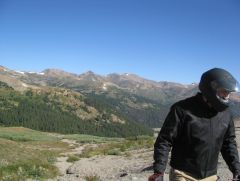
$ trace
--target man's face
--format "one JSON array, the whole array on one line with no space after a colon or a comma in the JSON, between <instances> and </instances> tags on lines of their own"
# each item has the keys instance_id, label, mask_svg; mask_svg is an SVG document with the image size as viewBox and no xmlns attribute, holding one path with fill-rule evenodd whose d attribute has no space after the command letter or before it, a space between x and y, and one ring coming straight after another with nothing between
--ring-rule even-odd
<instances>
[{"instance_id":1,"label":"man's face","mask_svg":"<svg viewBox=\"0 0 240 181\"><path fill-rule=\"evenodd\" d=\"M223 88L219 88L218 90L217 88L217 97L219 98L224 102L228 102L230 95L231 92Z\"/></svg>"}]
</instances>

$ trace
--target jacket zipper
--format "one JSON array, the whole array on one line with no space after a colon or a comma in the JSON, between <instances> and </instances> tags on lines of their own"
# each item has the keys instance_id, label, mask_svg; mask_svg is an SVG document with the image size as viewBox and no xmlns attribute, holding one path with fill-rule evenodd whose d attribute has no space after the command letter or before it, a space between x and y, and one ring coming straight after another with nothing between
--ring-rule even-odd
<instances>
[{"instance_id":1,"label":"jacket zipper","mask_svg":"<svg viewBox=\"0 0 240 181\"><path fill-rule=\"evenodd\" d=\"M207 161L205 167L205 177L207 177L207 171L208 169L207 168L210 158L212 150L213 138L213 132L212 119L210 119L210 134L209 149Z\"/></svg>"}]
</instances>

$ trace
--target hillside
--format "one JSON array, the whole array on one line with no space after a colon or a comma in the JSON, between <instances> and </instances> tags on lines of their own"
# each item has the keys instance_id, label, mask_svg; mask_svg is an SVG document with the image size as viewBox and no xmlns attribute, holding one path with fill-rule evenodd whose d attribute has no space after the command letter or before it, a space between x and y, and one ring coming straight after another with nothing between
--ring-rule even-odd
<instances>
[{"instance_id":1,"label":"hillside","mask_svg":"<svg viewBox=\"0 0 240 181\"><path fill-rule=\"evenodd\" d=\"M163 81L159 82L154 81L145 79L136 75L127 73L123 74L117 74L113 73L106 76L97 75L90 71L78 75L66 72L62 70L54 69L47 69L39 73L33 72L14 71L3 67L0 70L0 80L5 80L2 82L7 82L10 86L17 90L21 90L27 87L35 88L33 86L46 86L66 88L80 92L91 92L93 91L97 93L106 92L108 93L117 92L121 95L121 92L130 93L165 104L170 104L186 96L186 92L189 96L193 94L197 91L197 84L184 85L177 83ZM22 84L22 87L16 85L15 81L19 83L17 84Z\"/></svg>"},{"instance_id":2,"label":"hillside","mask_svg":"<svg viewBox=\"0 0 240 181\"><path fill-rule=\"evenodd\" d=\"M25 126L36 130L49 131L64 133L80 133L114 137L123 137L132 136L140 134L152 134L151 128L160 127L168 112L170 106L175 102L179 100L195 94L198 90L197 84L185 85L177 83L163 81L159 82L148 80L133 74L110 74L106 76L98 75L90 71L79 75L66 72L62 70L52 69L47 69L39 73L34 72L14 71L1 66L0 69L0 97L1 101L0 118L0 124L10 126ZM239 96L235 96L231 108L236 118L240 117L239 109L240 105Z\"/></svg>"},{"instance_id":3,"label":"hillside","mask_svg":"<svg viewBox=\"0 0 240 181\"><path fill-rule=\"evenodd\" d=\"M0 100L1 104L0 113L0 124L7 126L23 126L37 130L54 132L65 133L76 133L97 135L115 137L123 137L144 134L152 134L152 131L148 128L131 120L127 120L123 117L120 117L110 112L108 106L102 104L101 110L98 110L91 106L92 105L87 103L90 102L86 97L76 92L64 89L46 88L42 89L25 91L26 92L18 92L2 83L0 90Z\"/></svg>"}]
</instances>

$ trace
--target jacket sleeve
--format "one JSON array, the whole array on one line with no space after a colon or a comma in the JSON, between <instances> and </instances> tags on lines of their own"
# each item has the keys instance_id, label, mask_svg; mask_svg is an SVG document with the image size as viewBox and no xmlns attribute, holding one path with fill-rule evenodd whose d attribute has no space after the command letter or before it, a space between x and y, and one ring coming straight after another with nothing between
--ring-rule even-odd
<instances>
[{"instance_id":1,"label":"jacket sleeve","mask_svg":"<svg viewBox=\"0 0 240 181\"><path fill-rule=\"evenodd\" d=\"M221 153L230 170L233 174L234 175L240 175L240 168L239 157L237 148L237 144L235 138L236 138L235 133L235 129L233 120L231 118L231 120L224 138L224 141L222 146Z\"/></svg>"},{"instance_id":2,"label":"jacket sleeve","mask_svg":"<svg viewBox=\"0 0 240 181\"><path fill-rule=\"evenodd\" d=\"M159 134L155 142L154 147L154 159L153 168L155 173L161 172L162 173L165 171L168 159L168 156L174 141L177 135L179 124L180 126L180 121L181 115L179 110L176 106L172 106L166 118Z\"/></svg>"}]
</instances>

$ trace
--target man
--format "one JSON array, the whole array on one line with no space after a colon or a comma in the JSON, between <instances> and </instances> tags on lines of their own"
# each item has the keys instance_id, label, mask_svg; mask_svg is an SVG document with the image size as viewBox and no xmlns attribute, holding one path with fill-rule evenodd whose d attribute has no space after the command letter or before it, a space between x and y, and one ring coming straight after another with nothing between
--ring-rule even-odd
<instances>
[{"instance_id":1,"label":"man","mask_svg":"<svg viewBox=\"0 0 240 181\"><path fill-rule=\"evenodd\" d=\"M238 91L238 83L234 77L226 70L218 68L214 68L202 74L199 86L200 92L194 96L178 102L173 105L163 125L154 145L154 162L153 166L154 170L154 174L149 177L149 181L163 181L163 176L168 159L168 155L171 149L171 155L170 164L171 168L169 176L170 181L217 181L217 165L220 151L229 168L232 173L235 181L240 181L240 166L237 147L235 139L235 132L233 119L228 107L230 93Z\"/></svg>"}]
</instances>

